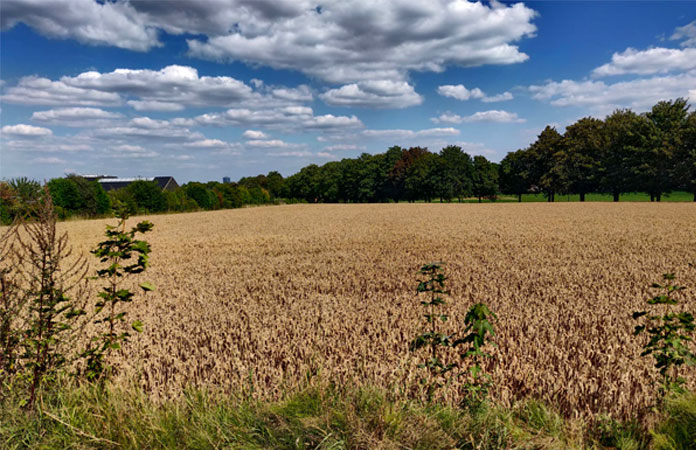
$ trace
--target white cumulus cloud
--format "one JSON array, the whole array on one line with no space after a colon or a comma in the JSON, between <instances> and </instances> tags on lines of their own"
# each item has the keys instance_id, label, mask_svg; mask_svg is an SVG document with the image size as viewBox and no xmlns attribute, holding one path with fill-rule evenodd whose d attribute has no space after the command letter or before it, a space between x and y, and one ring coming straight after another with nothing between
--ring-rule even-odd
<instances>
[{"instance_id":1,"label":"white cumulus cloud","mask_svg":"<svg viewBox=\"0 0 696 450\"><path fill-rule=\"evenodd\" d=\"M136 11L129 2L123 1L98 2L91 0L51 0L50 2L30 0L3 0L0 18L0 28L5 31L21 21L46 36L62 39L75 39L86 44L113 46L132 50L145 51L162 44L158 41L156 28L146 23L143 16Z\"/></svg>"},{"instance_id":2,"label":"white cumulus cloud","mask_svg":"<svg viewBox=\"0 0 696 450\"><path fill-rule=\"evenodd\" d=\"M457 85L442 85L438 87L437 92L443 96L458 99L456 100L466 101L470 99L478 99L484 102L489 103L511 100L515 97L508 91L492 96L488 96L479 88L467 89L462 83Z\"/></svg>"},{"instance_id":3,"label":"white cumulus cloud","mask_svg":"<svg viewBox=\"0 0 696 450\"><path fill-rule=\"evenodd\" d=\"M246 130L241 136L247 139L265 139L268 137L267 136L264 132L256 130Z\"/></svg>"},{"instance_id":4,"label":"white cumulus cloud","mask_svg":"<svg viewBox=\"0 0 696 450\"><path fill-rule=\"evenodd\" d=\"M651 77L613 83L587 80L583 81L569 80L557 81L550 81L542 85L531 85L529 89L534 99L548 102L555 106L574 106L587 107L597 114L606 114L617 108L630 108L640 111L646 110L659 101L681 97L688 97L696 84L696 72L692 71L685 73L672 75Z\"/></svg>"},{"instance_id":5,"label":"white cumulus cloud","mask_svg":"<svg viewBox=\"0 0 696 450\"><path fill-rule=\"evenodd\" d=\"M526 120L517 116L517 114L502 110L491 110L478 112L471 115L465 116L461 116L457 114L449 113L445 113L431 120L436 123L452 123L456 124L463 123L484 122L505 123L522 123Z\"/></svg>"},{"instance_id":6,"label":"white cumulus cloud","mask_svg":"<svg viewBox=\"0 0 696 450\"><path fill-rule=\"evenodd\" d=\"M14 137L39 137L48 136L52 135L52 130L47 128L39 127L31 125L23 124L18 124L14 125L7 125L2 127L1 131L3 135Z\"/></svg>"},{"instance_id":7,"label":"white cumulus cloud","mask_svg":"<svg viewBox=\"0 0 696 450\"><path fill-rule=\"evenodd\" d=\"M377 80L348 84L336 89L331 89L319 96L326 103L333 106L366 107L369 108L404 108L420 104L422 103L423 99L419 94L415 92L414 87L405 81Z\"/></svg>"},{"instance_id":8,"label":"white cumulus cloud","mask_svg":"<svg viewBox=\"0 0 696 450\"><path fill-rule=\"evenodd\" d=\"M648 75L651 74L666 73L674 71L685 71L696 69L696 48L673 49L665 48L652 48L645 50L639 50L632 48L628 48L624 52L612 54L612 61L593 70L592 75L595 77L599 77L628 74Z\"/></svg>"},{"instance_id":9,"label":"white cumulus cloud","mask_svg":"<svg viewBox=\"0 0 696 450\"><path fill-rule=\"evenodd\" d=\"M117 119L121 119L123 115L118 113L106 111L98 108L84 107L69 107L67 108L59 108L42 111L37 111L32 114L31 119L38 122L56 125L75 127L100 126L104 126L110 123Z\"/></svg>"}]
</instances>

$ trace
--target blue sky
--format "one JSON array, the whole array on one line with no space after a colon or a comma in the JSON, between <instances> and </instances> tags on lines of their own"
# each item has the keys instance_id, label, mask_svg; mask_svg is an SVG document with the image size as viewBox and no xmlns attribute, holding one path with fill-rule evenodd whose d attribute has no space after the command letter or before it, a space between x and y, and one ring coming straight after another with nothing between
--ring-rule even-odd
<instances>
[{"instance_id":1,"label":"blue sky","mask_svg":"<svg viewBox=\"0 0 696 450\"><path fill-rule=\"evenodd\" d=\"M69 173L139 176L174 175L179 182L232 179L277 170L287 176L308 164L385 151L390 145L426 146L434 152L451 143L498 162L507 152L528 146L548 123L562 129L583 116L603 117L618 107L644 111L659 100L696 96L696 2L564 2L488 3L402 0L398 1L144 0L97 2L90 0L3 0L0 4L0 179L24 176L43 180Z\"/></svg>"}]
</instances>

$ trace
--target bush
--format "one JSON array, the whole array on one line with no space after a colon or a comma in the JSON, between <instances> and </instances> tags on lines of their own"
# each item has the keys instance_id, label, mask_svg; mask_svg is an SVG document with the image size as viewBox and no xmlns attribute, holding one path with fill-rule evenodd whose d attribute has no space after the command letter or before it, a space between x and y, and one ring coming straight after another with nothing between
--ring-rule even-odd
<instances>
[{"instance_id":1,"label":"bush","mask_svg":"<svg viewBox=\"0 0 696 450\"><path fill-rule=\"evenodd\" d=\"M143 210L146 212L161 212L167 210L167 201L165 196L159 186L154 181L138 180L128 185L125 189L130 193L137 206L138 210Z\"/></svg>"},{"instance_id":2,"label":"bush","mask_svg":"<svg viewBox=\"0 0 696 450\"><path fill-rule=\"evenodd\" d=\"M207 210L212 209L214 202L214 197L213 193L208 190L203 184L195 182L191 182L184 186L184 190L187 196L196 202L199 207Z\"/></svg>"},{"instance_id":3,"label":"bush","mask_svg":"<svg viewBox=\"0 0 696 450\"><path fill-rule=\"evenodd\" d=\"M187 196L185 192L181 187L173 191L164 191L163 193L166 200L167 207L167 211L183 212L188 211L194 211L198 209L198 204Z\"/></svg>"},{"instance_id":4,"label":"bush","mask_svg":"<svg viewBox=\"0 0 696 450\"><path fill-rule=\"evenodd\" d=\"M50 180L47 184L53 200L54 205L59 214L59 218L65 218L71 215L78 214L93 217L106 214L111 210L111 200L104 190L100 183L93 181L89 181L82 177L75 175L70 175L64 178L58 178Z\"/></svg>"}]
</instances>

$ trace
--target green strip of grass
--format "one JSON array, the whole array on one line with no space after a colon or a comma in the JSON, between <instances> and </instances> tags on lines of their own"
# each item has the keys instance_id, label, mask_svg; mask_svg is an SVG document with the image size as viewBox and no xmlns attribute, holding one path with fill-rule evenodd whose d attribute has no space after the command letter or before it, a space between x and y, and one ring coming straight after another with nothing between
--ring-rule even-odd
<instances>
[{"instance_id":1,"label":"green strip of grass","mask_svg":"<svg viewBox=\"0 0 696 450\"><path fill-rule=\"evenodd\" d=\"M696 432L696 396L689 394L672 399L666 403L666 416L652 432L644 432L637 425L623 424L600 418L592 425L564 419L542 403L530 400L509 408L488 405L473 411L433 404L391 400L383 391L367 388L336 388L311 386L281 402L265 403L233 396L213 395L200 390L189 390L179 399L155 403L139 389L63 382L42 391L37 412L27 412L19 406L22 396L8 389L0 401L0 449L107 448L130 449L161 448L214 449L363 449L386 448L435 449L494 449L517 448L559 449L608 448L634 449L649 448L676 449L694 448Z\"/></svg>"}]
</instances>

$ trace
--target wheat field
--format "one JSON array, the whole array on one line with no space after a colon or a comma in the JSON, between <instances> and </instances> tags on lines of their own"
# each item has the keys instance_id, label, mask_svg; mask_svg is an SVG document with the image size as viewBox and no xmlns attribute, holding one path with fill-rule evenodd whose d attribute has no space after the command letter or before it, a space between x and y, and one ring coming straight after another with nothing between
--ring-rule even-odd
<instances>
[{"instance_id":1,"label":"wheat field","mask_svg":"<svg viewBox=\"0 0 696 450\"><path fill-rule=\"evenodd\" d=\"M679 283L689 287L683 296L690 311L696 310L696 271L686 263L696 261L696 204L398 204L374 205L291 205L148 217L156 226L147 239L152 243L151 268L144 274L158 289L133 303L129 316L145 322L145 332L135 337L113 361L122 379L135 379L156 399L179 394L186 386L199 386L274 400L312 380L339 385L369 384L383 387L397 396L422 396L418 381L424 374L417 357L408 350L409 341L423 329L423 311L415 292L418 268L426 262L443 261L450 288L448 332L462 331L463 316L471 303L486 302L497 313L495 347L486 366L493 380L492 398L506 405L520 398L538 397L572 418L607 413L621 419L635 416L655 399L657 374L649 359L639 357L642 340L633 336L632 312L644 308L644 301L654 292L648 287L666 272L676 272ZM100 241L105 222L100 220L62 223L76 249L86 251ZM455 403L462 399L458 382L440 390L442 400ZM694 369L686 376L690 388L696 387Z\"/></svg>"}]
</instances>

